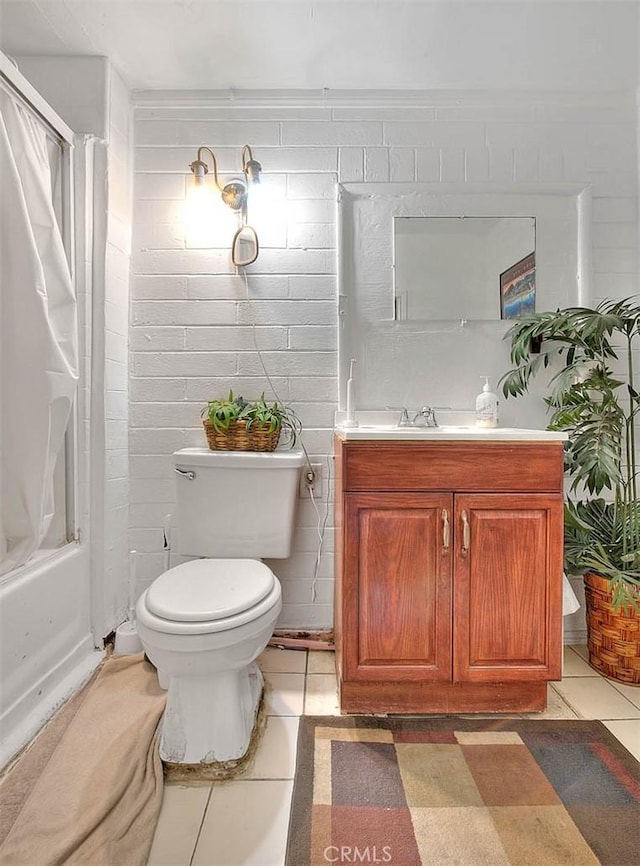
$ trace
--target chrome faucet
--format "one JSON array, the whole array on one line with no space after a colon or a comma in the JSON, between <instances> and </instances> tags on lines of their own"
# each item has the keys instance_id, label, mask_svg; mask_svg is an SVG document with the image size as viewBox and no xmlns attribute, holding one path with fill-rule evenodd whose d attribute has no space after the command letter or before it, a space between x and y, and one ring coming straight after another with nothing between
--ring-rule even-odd
<instances>
[{"instance_id":1,"label":"chrome faucet","mask_svg":"<svg viewBox=\"0 0 640 866\"><path fill-rule=\"evenodd\" d=\"M428 427L438 427L435 411L431 406L423 406L419 412L414 417L411 423L413 426Z\"/></svg>"},{"instance_id":2,"label":"chrome faucet","mask_svg":"<svg viewBox=\"0 0 640 866\"><path fill-rule=\"evenodd\" d=\"M400 417L397 423L397 427L438 427L435 411L432 407L424 406L411 420L407 408L403 406L400 412Z\"/></svg>"},{"instance_id":3,"label":"chrome faucet","mask_svg":"<svg viewBox=\"0 0 640 866\"><path fill-rule=\"evenodd\" d=\"M413 422L409 419L408 411L406 407L402 407L400 417L397 423L397 427L404 427L413 426Z\"/></svg>"}]
</instances>

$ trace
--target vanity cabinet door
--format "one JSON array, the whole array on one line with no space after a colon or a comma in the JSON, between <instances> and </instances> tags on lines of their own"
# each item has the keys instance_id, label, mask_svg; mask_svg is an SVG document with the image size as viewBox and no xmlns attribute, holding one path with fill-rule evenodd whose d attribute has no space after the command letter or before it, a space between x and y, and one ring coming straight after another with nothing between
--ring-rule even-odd
<instances>
[{"instance_id":1,"label":"vanity cabinet door","mask_svg":"<svg viewBox=\"0 0 640 866\"><path fill-rule=\"evenodd\" d=\"M453 495L437 493L379 493L347 493L344 498L344 520L345 534L343 598L342 603L343 626L342 630L344 677L351 681L368 681L451 680L451 583L452 517Z\"/></svg>"},{"instance_id":2,"label":"vanity cabinet door","mask_svg":"<svg viewBox=\"0 0 640 866\"><path fill-rule=\"evenodd\" d=\"M547 494L458 494L455 498L454 646L453 678L458 682L478 682L540 681L560 678L562 603L562 536L563 507L561 497Z\"/></svg>"}]
</instances>

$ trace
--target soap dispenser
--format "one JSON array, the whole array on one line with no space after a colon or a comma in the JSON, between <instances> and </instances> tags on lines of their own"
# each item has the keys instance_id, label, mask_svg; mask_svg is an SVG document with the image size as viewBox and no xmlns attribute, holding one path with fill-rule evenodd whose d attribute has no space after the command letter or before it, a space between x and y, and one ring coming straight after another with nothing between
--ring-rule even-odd
<instances>
[{"instance_id":1,"label":"soap dispenser","mask_svg":"<svg viewBox=\"0 0 640 866\"><path fill-rule=\"evenodd\" d=\"M482 391L476 398L476 426L484 428L495 428L498 424L498 398L491 390L488 376L484 376L485 382L483 386Z\"/></svg>"}]
</instances>

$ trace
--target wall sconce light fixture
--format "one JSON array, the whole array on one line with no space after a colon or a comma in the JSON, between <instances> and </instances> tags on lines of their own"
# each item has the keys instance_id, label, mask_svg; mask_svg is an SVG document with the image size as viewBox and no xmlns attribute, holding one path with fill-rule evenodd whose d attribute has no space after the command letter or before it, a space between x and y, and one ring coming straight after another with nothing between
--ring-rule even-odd
<instances>
[{"instance_id":1,"label":"wall sconce light fixture","mask_svg":"<svg viewBox=\"0 0 640 866\"><path fill-rule=\"evenodd\" d=\"M232 263L238 267L250 264L257 259L259 250L258 238L254 229L247 224L247 208L250 188L260 184L261 165L253 156L250 146L244 145L241 152L243 179L235 179L222 186L219 180L216 157L212 149L206 146L199 146L196 159L189 165L194 177L194 191L206 192L206 176L209 172L209 166L202 157L205 152L210 156L214 181L224 203L241 216L241 223L232 240L231 251Z\"/></svg>"},{"instance_id":2,"label":"wall sconce light fixture","mask_svg":"<svg viewBox=\"0 0 640 866\"><path fill-rule=\"evenodd\" d=\"M209 166L202 158L203 152L207 152L211 159L214 181L216 186L220 192L222 199L232 210L242 212L244 218L246 214L248 192L251 185L260 184L260 175L262 168L259 162L253 158L252 150L249 145L244 145L241 153L244 180L235 179L224 185L220 185L216 157L211 148L204 146L198 147L197 158L190 165L196 187L205 185L205 177L209 172Z\"/></svg>"}]
</instances>

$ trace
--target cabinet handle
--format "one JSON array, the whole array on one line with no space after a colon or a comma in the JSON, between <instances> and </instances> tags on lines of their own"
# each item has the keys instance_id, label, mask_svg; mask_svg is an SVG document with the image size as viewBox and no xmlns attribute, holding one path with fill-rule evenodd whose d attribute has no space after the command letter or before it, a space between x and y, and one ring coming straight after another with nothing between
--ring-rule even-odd
<instances>
[{"instance_id":1,"label":"cabinet handle","mask_svg":"<svg viewBox=\"0 0 640 866\"><path fill-rule=\"evenodd\" d=\"M470 544L470 527L467 512L463 511L461 515L461 518L463 526L463 536L462 555L466 556L469 550Z\"/></svg>"},{"instance_id":2,"label":"cabinet handle","mask_svg":"<svg viewBox=\"0 0 640 866\"><path fill-rule=\"evenodd\" d=\"M443 545L444 549L448 549L450 546L450 527L448 510L443 508L442 512L443 528Z\"/></svg>"}]
</instances>

